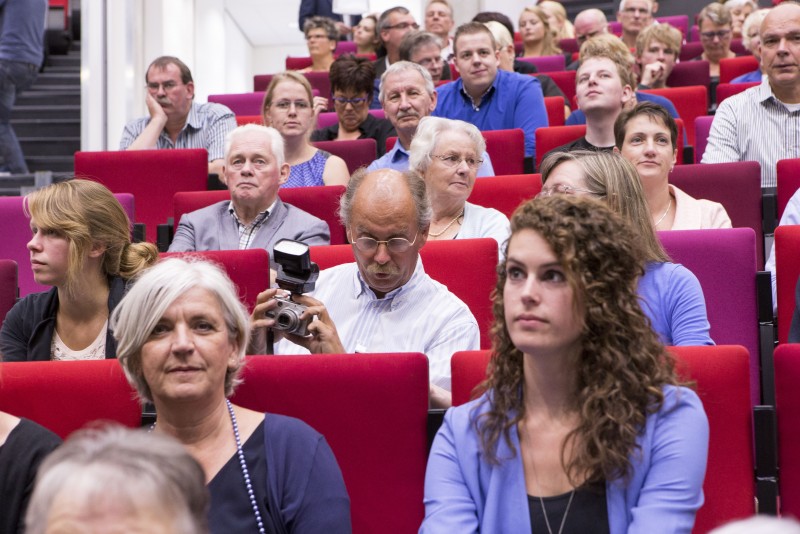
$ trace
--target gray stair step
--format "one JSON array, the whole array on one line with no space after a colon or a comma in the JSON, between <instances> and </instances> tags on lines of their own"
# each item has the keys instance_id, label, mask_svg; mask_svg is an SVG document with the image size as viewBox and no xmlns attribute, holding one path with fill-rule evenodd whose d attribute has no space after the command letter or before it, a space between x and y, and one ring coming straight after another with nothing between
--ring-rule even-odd
<instances>
[{"instance_id":1,"label":"gray stair step","mask_svg":"<svg viewBox=\"0 0 800 534\"><path fill-rule=\"evenodd\" d=\"M75 137L19 137L20 146L26 157L51 156L73 156L76 151L80 150L80 136Z\"/></svg>"},{"instance_id":2,"label":"gray stair step","mask_svg":"<svg viewBox=\"0 0 800 534\"><path fill-rule=\"evenodd\" d=\"M74 173L74 156L36 156L28 157L26 154L26 161L30 171L34 172L38 170L49 170L55 173Z\"/></svg>"},{"instance_id":3,"label":"gray stair step","mask_svg":"<svg viewBox=\"0 0 800 534\"><path fill-rule=\"evenodd\" d=\"M45 66L44 72L39 74L47 73L52 74L80 74L80 63L79 63L75 65L61 65L55 66L51 65Z\"/></svg>"},{"instance_id":4,"label":"gray stair step","mask_svg":"<svg viewBox=\"0 0 800 534\"><path fill-rule=\"evenodd\" d=\"M81 133L81 123L79 119L12 119L11 124L15 132L18 137L80 137Z\"/></svg>"},{"instance_id":5,"label":"gray stair step","mask_svg":"<svg viewBox=\"0 0 800 534\"><path fill-rule=\"evenodd\" d=\"M38 85L38 83L33 86L26 92L31 92L48 94L71 93L80 89L80 86L76 84L59 85L51 84Z\"/></svg>"},{"instance_id":6,"label":"gray stair step","mask_svg":"<svg viewBox=\"0 0 800 534\"><path fill-rule=\"evenodd\" d=\"M47 105L42 105L38 106L34 105L32 106L15 106L12 112L12 119L37 119L35 118L49 119L55 117L63 119L80 119L80 105L59 106Z\"/></svg>"},{"instance_id":7,"label":"gray stair step","mask_svg":"<svg viewBox=\"0 0 800 534\"><path fill-rule=\"evenodd\" d=\"M67 105L80 106L81 102L81 92L73 88L66 92L44 91L26 91L17 96L15 106Z\"/></svg>"},{"instance_id":8,"label":"gray stair step","mask_svg":"<svg viewBox=\"0 0 800 534\"><path fill-rule=\"evenodd\" d=\"M54 86L80 86L80 76L79 72L63 73L53 73L46 71L42 73L40 73L35 83L34 87L47 85Z\"/></svg>"},{"instance_id":9,"label":"gray stair step","mask_svg":"<svg viewBox=\"0 0 800 534\"><path fill-rule=\"evenodd\" d=\"M49 56L47 65L45 67L45 71L47 71L51 68L64 66L71 67L76 67L80 68L81 64L81 56L79 52L75 54L61 55L53 55Z\"/></svg>"}]
</instances>

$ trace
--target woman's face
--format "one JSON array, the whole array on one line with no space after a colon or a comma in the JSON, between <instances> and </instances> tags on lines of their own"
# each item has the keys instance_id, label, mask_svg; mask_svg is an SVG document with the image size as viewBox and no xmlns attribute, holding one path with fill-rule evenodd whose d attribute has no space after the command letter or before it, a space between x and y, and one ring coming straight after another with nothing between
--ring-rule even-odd
<instances>
[{"instance_id":1,"label":"woman's face","mask_svg":"<svg viewBox=\"0 0 800 534\"><path fill-rule=\"evenodd\" d=\"M27 245L30 255L31 267L35 281L39 284L60 287L68 281L70 242L65 236L52 229L40 229L35 220L31 219L32 238Z\"/></svg>"},{"instance_id":2,"label":"woman's face","mask_svg":"<svg viewBox=\"0 0 800 534\"><path fill-rule=\"evenodd\" d=\"M731 26L730 24L719 25L715 24L707 18L702 18L700 25L700 32L701 40L706 56L711 60L719 61L719 59L726 57L729 51L732 37Z\"/></svg>"},{"instance_id":3,"label":"woman's face","mask_svg":"<svg viewBox=\"0 0 800 534\"><path fill-rule=\"evenodd\" d=\"M425 173L424 178L434 203L437 198L455 198L463 202L468 198L473 188L481 156L467 133L456 130L451 130L439 135L435 146L431 154L431 161ZM470 160L474 165L469 165Z\"/></svg>"},{"instance_id":4,"label":"woman's face","mask_svg":"<svg viewBox=\"0 0 800 534\"><path fill-rule=\"evenodd\" d=\"M337 44L336 41L330 39L325 29L323 28L314 28L309 30L306 34L307 47L310 55L312 58L319 57L325 57L333 54Z\"/></svg>"},{"instance_id":5,"label":"woman's face","mask_svg":"<svg viewBox=\"0 0 800 534\"><path fill-rule=\"evenodd\" d=\"M730 13L732 20L732 30L734 34L734 37L739 37L742 33L742 27L745 20L752 12L752 6L748 4L744 4L730 9Z\"/></svg>"},{"instance_id":6,"label":"woman's face","mask_svg":"<svg viewBox=\"0 0 800 534\"><path fill-rule=\"evenodd\" d=\"M347 132L354 132L366 120L369 113L369 106L368 93L364 92L359 93L352 89L337 89L333 93L334 108L337 114L340 126ZM352 100L349 102L345 102L339 99L348 100ZM356 99L356 103L351 101Z\"/></svg>"},{"instance_id":7,"label":"woman's face","mask_svg":"<svg viewBox=\"0 0 800 534\"><path fill-rule=\"evenodd\" d=\"M545 27L543 22L535 13L528 11L523 11L519 20L519 29L523 42L528 43L538 43L545 37Z\"/></svg>"},{"instance_id":8,"label":"woman's face","mask_svg":"<svg viewBox=\"0 0 800 534\"><path fill-rule=\"evenodd\" d=\"M226 372L238 364L238 348L226 325L222 308L218 298L206 288L195 287L184 294L170 305L156 325L140 351L142 373L156 403L163 402L200 401L216 395L224 397Z\"/></svg>"},{"instance_id":9,"label":"woman's face","mask_svg":"<svg viewBox=\"0 0 800 534\"><path fill-rule=\"evenodd\" d=\"M511 72L514 72L513 68L513 64L515 57L515 48L513 44L505 47L501 47L499 50L499 69Z\"/></svg>"},{"instance_id":10,"label":"woman's face","mask_svg":"<svg viewBox=\"0 0 800 534\"><path fill-rule=\"evenodd\" d=\"M313 109L306 90L301 84L291 80L285 80L277 85L274 89L271 103L266 112L265 122L278 130L284 138L299 136L303 136L311 129L313 121Z\"/></svg>"},{"instance_id":11,"label":"woman's face","mask_svg":"<svg viewBox=\"0 0 800 534\"><path fill-rule=\"evenodd\" d=\"M621 152L636 168L644 186L647 186L649 181L658 180L666 187L669 173L676 162L677 151L673 146L668 128L658 120L644 115L638 115L628 122Z\"/></svg>"},{"instance_id":12,"label":"woman's face","mask_svg":"<svg viewBox=\"0 0 800 534\"><path fill-rule=\"evenodd\" d=\"M542 187L541 196L547 196L555 194L592 195L587 190L587 184L584 172L581 166L576 161L566 160L560 164L550 172L546 182Z\"/></svg>"},{"instance_id":13,"label":"woman's face","mask_svg":"<svg viewBox=\"0 0 800 534\"><path fill-rule=\"evenodd\" d=\"M749 42L748 48L756 59L760 62L761 61L760 48L760 41L759 24L752 24L748 29L748 35L747 35Z\"/></svg>"},{"instance_id":14,"label":"woman's face","mask_svg":"<svg viewBox=\"0 0 800 534\"><path fill-rule=\"evenodd\" d=\"M357 46L362 47L374 47L376 44L376 39L375 22L369 18L364 18L354 27L353 34L353 39Z\"/></svg>"},{"instance_id":15,"label":"woman's face","mask_svg":"<svg viewBox=\"0 0 800 534\"><path fill-rule=\"evenodd\" d=\"M512 342L521 352L538 356L552 355L559 357L575 354L580 350L581 342L582 322L573 289L568 280L566 273L548 242L535 230L523 229L513 234L509 242L506 263L506 280L503 290L505 322Z\"/></svg>"}]
</instances>

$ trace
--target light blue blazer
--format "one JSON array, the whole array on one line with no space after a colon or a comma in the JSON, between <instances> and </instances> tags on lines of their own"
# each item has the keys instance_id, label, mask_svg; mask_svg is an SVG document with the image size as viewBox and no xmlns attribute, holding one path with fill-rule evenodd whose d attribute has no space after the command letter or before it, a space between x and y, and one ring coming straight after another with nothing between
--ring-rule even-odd
<instances>
[{"instance_id":1,"label":"light blue blazer","mask_svg":"<svg viewBox=\"0 0 800 534\"><path fill-rule=\"evenodd\" d=\"M633 454L631 478L627 483L618 480L605 483L610 534L690 533L694 523L695 514L703 503L702 487L705 474L709 435L708 422L700 400L694 392L686 388L667 386L664 391L665 400L661 410L649 416L638 440L641 450ZM494 467L483 460L477 434L474 426L475 416L486 411L485 395L471 403L449 410L433 444L428 463L425 482L425 518L419 533L532 533L522 459L519 454L513 456L504 439L498 440L498 458L507 458ZM516 427L511 428L511 439L519 452L519 442Z\"/></svg>"}]
</instances>

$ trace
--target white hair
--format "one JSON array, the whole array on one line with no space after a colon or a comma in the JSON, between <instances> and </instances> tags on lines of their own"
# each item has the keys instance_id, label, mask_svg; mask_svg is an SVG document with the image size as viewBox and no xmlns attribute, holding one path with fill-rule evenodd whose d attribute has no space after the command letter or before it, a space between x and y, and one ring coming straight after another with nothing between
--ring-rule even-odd
<instances>
[{"instance_id":1,"label":"white hair","mask_svg":"<svg viewBox=\"0 0 800 534\"><path fill-rule=\"evenodd\" d=\"M800 523L793 519L785 518L779 518L762 515L757 515L750 518L733 522L717 528L710 532L710 534L800 534Z\"/></svg>"},{"instance_id":2,"label":"white hair","mask_svg":"<svg viewBox=\"0 0 800 534\"><path fill-rule=\"evenodd\" d=\"M388 67L381 77L379 96L379 101L383 104L385 96L385 81L388 76L398 73L408 71L414 71L420 74L424 81L426 91L432 98L435 88L434 83L428 70L419 64L403 60L394 63Z\"/></svg>"},{"instance_id":3,"label":"white hair","mask_svg":"<svg viewBox=\"0 0 800 534\"><path fill-rule=\"evenodd\" d=\"M626 1L627 0L621 0L620 3L618 11L622 11L625 9ZM650 7L650 12L652 15L653 4L654 0L646 0L648 3Z\"/></svg>"},{"instance_id":4,"label":"white hair","mask_svg":"<svg viewBox=\"0 0 800 534\"><path fill-rule=\"evenodd\" d=\"M284 146L284 140L280 133L274 128L253 123L249 123L238 127L231 131L226 135L224 147L224 160L226 165L230 154L231 147L235 138L246 133L257 132L262 133L268 140L272 154L277 163L277 167L282 166L285 161Z\"/></svg>"},{"instance_id":5,"label":"white hair","mask_svg":"<svg viewBox=\"0 0 800 534\"><path fill-rule=\"evenodd\" d=\"M471 140L478 158L482 158L485 151L486 144L483 136L476 126L468 122L438 117L429 116L421 119L409 149L409 168L421 174L426 173L431 161L431 154L436 148L438 140L443 133L450 131L460 131L466 133ZM467 148L465 147L452 147L456 148ZM446 149L451 147L443 147Z\"/></svg>"}]
</instances>

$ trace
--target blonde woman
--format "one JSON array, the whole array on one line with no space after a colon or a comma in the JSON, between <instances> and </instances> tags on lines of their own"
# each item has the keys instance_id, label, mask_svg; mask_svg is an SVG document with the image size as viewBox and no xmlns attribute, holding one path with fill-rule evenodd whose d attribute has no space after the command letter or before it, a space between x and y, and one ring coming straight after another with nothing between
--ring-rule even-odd
<instances>
[{"instance_id":1,"label":"blonde woman","mask_svg":"<svg viewBox=\"0 0 800 534\"><path fill-rule=\"evenodd\" d=\"M543 9L537 6L529 6L524 8L519 18L519 31L523 41L524 48L522 53L522 57L531 57L557 55L563 53L557 45L549 23L547 15Z\"/></svg>"}]
</instances>

